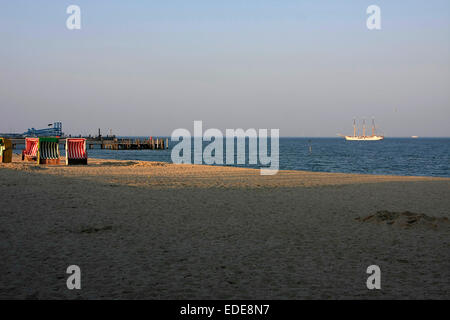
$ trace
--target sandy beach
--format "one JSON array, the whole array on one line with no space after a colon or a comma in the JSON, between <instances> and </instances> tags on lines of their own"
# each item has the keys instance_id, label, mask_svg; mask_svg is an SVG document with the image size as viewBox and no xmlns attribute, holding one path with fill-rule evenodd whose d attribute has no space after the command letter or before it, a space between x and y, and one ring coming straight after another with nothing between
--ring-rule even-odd
<instances>
[{"instance_id":1,"label":"sandy beach","mask_svg":"<svg viewBox=\"0 0 450 320\"><path fill-rule=\"evenodd\" d=\"M16 154L12 164L0 164L0 255L0 298L55 299L294 299L388 299L450 299L450 178L409 177L282 171L273 176L261 176L257 169L193 165L176 165L168 163L90 159L89 166L39 166L33 163L23 163ZM82 290L68 290L66 286L66 268L73 264L80 266L82 273ZM366 267L379 264L382 274L382 290L368 290L366 286Z\"/></svg>"}]
</instances>

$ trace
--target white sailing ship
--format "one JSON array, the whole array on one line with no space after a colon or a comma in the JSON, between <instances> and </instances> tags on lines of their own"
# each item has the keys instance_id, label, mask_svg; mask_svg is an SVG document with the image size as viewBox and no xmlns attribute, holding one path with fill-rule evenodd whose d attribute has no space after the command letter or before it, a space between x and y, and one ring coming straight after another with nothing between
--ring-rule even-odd
<instances>
[{"instance_id":1,"label":"white sailing ship","mask_svg":"<svg viewBox=\"0 0 450 320\"><path fill-rule=\"evenodd\" d=\"M383 140L384 136L379 135L375 134L375 123L373 118L372 121L372 135L368 136L366 134L366 129L365 120L363 120L363 122L362 135L357 135L357 133L356 120L353 121L353 136L344 136L347 141L376 141Z\"/></svg>"}]
</instances>

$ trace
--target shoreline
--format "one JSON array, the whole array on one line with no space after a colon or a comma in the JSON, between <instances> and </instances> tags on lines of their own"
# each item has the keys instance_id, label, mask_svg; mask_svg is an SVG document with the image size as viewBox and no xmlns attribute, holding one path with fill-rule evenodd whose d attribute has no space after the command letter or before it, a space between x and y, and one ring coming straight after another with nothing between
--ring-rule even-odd
<instances>
[{"instance_id":1,"label":"shoreline","mask_svg":"<svg viewBox=\"0 0 450 320\"><path fill-rule=\"evenodd\" d=\"M381 175L353 173L339 173L292 170L279 170L277 174L269 176L260 175L260 170L255 168L244 168L240 167L197 164L176 164L165 162L160 162L136 160L118 160L94 158L90 158L87 166L66 166L61 158L61 165L38 165L33 162L22 162L19 156L14 155L12 163L4 164L0 167L20 171L31 171L43 174L62 176L85 179L107 183L149 187L175 188L196 187L202 188L219 187L268 188L289 187L304 187L334 185L393 182L443 181L450 182L450 178L442 177L416 176Z\"/></svg>"},{"instance_id":2,"label":"shoreline","mask_svg":"<svg viewBox=\"0 0 450 320\"><path fill-rule=\"evenodd\" d=\"M142 160L112 159L106 158L90 157L87 166L77 165L66 166L64 162L66 157L60 156L61 164L57 165L49 164L51 165L42 165L40 166L49 168L56 167L87 167L92 164L92 160L97 165L100 163L134 163L144 165L148 163L151 166L157 166L161 164L173 166L192 166L196 167L221 168L244 170L254 170L259 172L261 168L242 167L233 165L201 164L175 164L171 162L161 161ZM279 169L278 173L299 173L316 174L347 175L360 176L383 177L408 178L414 178L423 179L421 178L436 180L446 180L450 181L450 177L440 176L418 175L408 175L388 174L356 173L323 171L314 171L291 169ZM13 156L13 162L8 164L0 164L0 168L11 168L15 168L10 164L15 164L19 163L33 165L33 164L38 165L34 162L21 161L20 154L14 153Z\"/></svg>"}]
</instances>

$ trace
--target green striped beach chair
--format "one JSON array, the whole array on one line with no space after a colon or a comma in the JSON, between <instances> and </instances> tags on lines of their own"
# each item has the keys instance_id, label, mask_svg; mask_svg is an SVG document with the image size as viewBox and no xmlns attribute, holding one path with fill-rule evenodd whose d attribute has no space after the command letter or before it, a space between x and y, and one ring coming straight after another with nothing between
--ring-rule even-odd
<instances>
[{"instance_id":1,"label":"green striped beach chair","mask_svg":"<svg viewBox=\"0 0 450 320\"><path fill-rule=\"evenodd\" d=\"M47 137L39 138L38 157L38 164L60 164L59 142L59 138Z\"/></svg>"}]
</instances>

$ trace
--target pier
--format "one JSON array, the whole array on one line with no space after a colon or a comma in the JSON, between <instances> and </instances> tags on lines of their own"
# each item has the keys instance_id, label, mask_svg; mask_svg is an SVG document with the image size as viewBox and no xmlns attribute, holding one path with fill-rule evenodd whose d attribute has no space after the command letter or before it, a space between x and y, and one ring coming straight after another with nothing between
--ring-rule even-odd
<instances>
[{"instance_id":1,"label":"pier","mask_svg":"<svg viewBox=\"0 0 450 320\"><path fill-rule=\"evenodd\" d=\"M101 149L118 150L142 150L146 149L155 150L159 150L168 149L168 139L158 138L155 139L151 138L143 140L137 139L116 139L110 140L103 140L101 144ZM88 141L87 143L90 149L92 148L93 144Z\"/></svg>"},{"instance_id":2,"label":"pier","mask_svg":"<svg viewBox=\"0 0 450 320\"><path fill-rule=\"evenodd\" d=\"M122 139L116 138L110 139L86 138L87 149L94 149L117 150L163 150L169 148L169 143L168 138L155 138L151 137L147 139ZM25 146L25 138L12 138L11 140L13 149L17 149L17 147L21 145ZM66 138L60 138L59 142L63 150L66 142Z\"/></svg>"}]
</instances>

